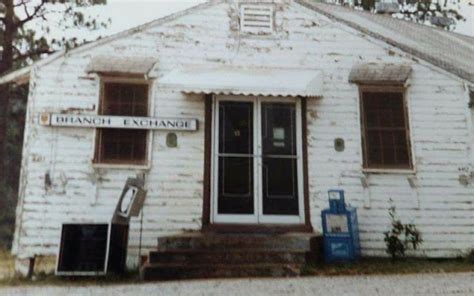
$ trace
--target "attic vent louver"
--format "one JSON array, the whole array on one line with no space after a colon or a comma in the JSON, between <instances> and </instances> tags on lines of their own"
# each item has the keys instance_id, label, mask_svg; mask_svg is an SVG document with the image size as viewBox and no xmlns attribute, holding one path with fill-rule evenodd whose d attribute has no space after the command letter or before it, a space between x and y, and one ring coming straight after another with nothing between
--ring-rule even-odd
<instances>
[{"instance_id":1,"label":"attic vent louver","mask_svg":"<svg viewBox=\"0 0 474 296\"><path fill-rule=\"evenodd\" d=\"M265 5L241 5L240 12L240 18L241 32L245 33L254 34L271 34L273 31L273 18L274 10L273 6Z\"/></svg>"}]
</instances>

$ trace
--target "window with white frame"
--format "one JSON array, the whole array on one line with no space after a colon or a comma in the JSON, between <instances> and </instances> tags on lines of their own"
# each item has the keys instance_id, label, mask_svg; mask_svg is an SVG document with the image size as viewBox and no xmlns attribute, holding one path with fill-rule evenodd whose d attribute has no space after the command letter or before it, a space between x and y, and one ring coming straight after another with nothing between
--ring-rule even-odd
<instances>
[{"instance_id":1,"label":"window with white frame","mask_svg":"<svg viewBox=\"0 0 474 296\"><path fill-rule=\"evenodd\" d=\"M143 165L147 162L147 153L148 131L144 130L126 129L101 128L97 130L94 162L100 164L120 164ZM99 115L122 116L135 116L144 117L148 116L148 83L130 83L102 81L102 92L99 107Z\"/></svg>"},{"instance_id":2,"label":"window with white frame","mask_svg":"<svg viewBox=\"0 0 474 296\"><path fill-rule=\"evenodd\" d=\"M362 134L364 158L364 168L369 169L413 169L410 141L410 137L408 115L403 87L397 90L388 90L376 87L375 88L361 87L360 92L361 114Z\"/></svg>"}]
</instances>

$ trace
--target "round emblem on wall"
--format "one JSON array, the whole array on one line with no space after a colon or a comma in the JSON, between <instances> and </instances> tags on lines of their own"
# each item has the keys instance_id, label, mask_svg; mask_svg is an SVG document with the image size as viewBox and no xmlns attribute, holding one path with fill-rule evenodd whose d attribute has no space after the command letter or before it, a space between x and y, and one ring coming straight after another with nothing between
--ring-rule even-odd
<instances>
[{"instance_id":1,"label":"round emblem on wall","mask_svg":"<svg viewBox=\"0 0 474 296\"><path fill-rule=\"evenodd\" d=\"M49 125L50 118L49 114L45 113L42 113L40 116L40 124L43 125Z\"/></svg>"}]
</instances>

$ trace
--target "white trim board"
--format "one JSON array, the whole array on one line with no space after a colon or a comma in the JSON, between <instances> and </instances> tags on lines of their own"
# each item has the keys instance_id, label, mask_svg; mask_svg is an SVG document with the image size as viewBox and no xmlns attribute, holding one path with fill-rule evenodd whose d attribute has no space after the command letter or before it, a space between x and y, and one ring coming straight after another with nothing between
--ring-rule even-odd
<instances>
[{"instance_id":1,"label":"white trim board","mask_svg":"<svg viewBox=\"0 0 474 296\"><path fill-rule=\"evenodd\" d=\"M303 161L301 100L292 98L268 98L237 96L217 96L213 102L213 123L211 169L211 223L257 224L263 223L268 224L305 224L304 209ZM253 172L254 178L254 214L218 214L218 169L219 145L218 141L219 121L219 102L223 101L254 102L253 115L253 127L254 131L261 131L261 104L264 102L279 102L295 104L296 110L296 127L297 166L298 208L298 215L264 215L263 210L262 187L262 161L261 154L262 145L261 138L258 132L253 133L253 142L254 148L252 156L254 160Z\"/></svg>"}]
</instances>

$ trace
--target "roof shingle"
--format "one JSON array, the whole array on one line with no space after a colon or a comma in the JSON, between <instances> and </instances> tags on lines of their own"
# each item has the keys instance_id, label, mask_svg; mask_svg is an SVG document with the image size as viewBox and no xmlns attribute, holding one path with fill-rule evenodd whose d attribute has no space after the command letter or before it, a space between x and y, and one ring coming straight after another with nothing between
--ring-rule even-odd
<instances>
[{"instance_id":1,"label":"roof shingle","mask_svg":"<svg viewBox=\"0 0 474 296\"><path fill-rule=\"evenodd\" d=\"M474 38L432 27L394 18L390 16L370 13L365 11L360 11L341 6L321 3L309 0L294 0L300 4L339 22L343 23L372 37L381 40L406 52L414 56L424 60L474 84Z\"/></svg>"}]
</instances>

